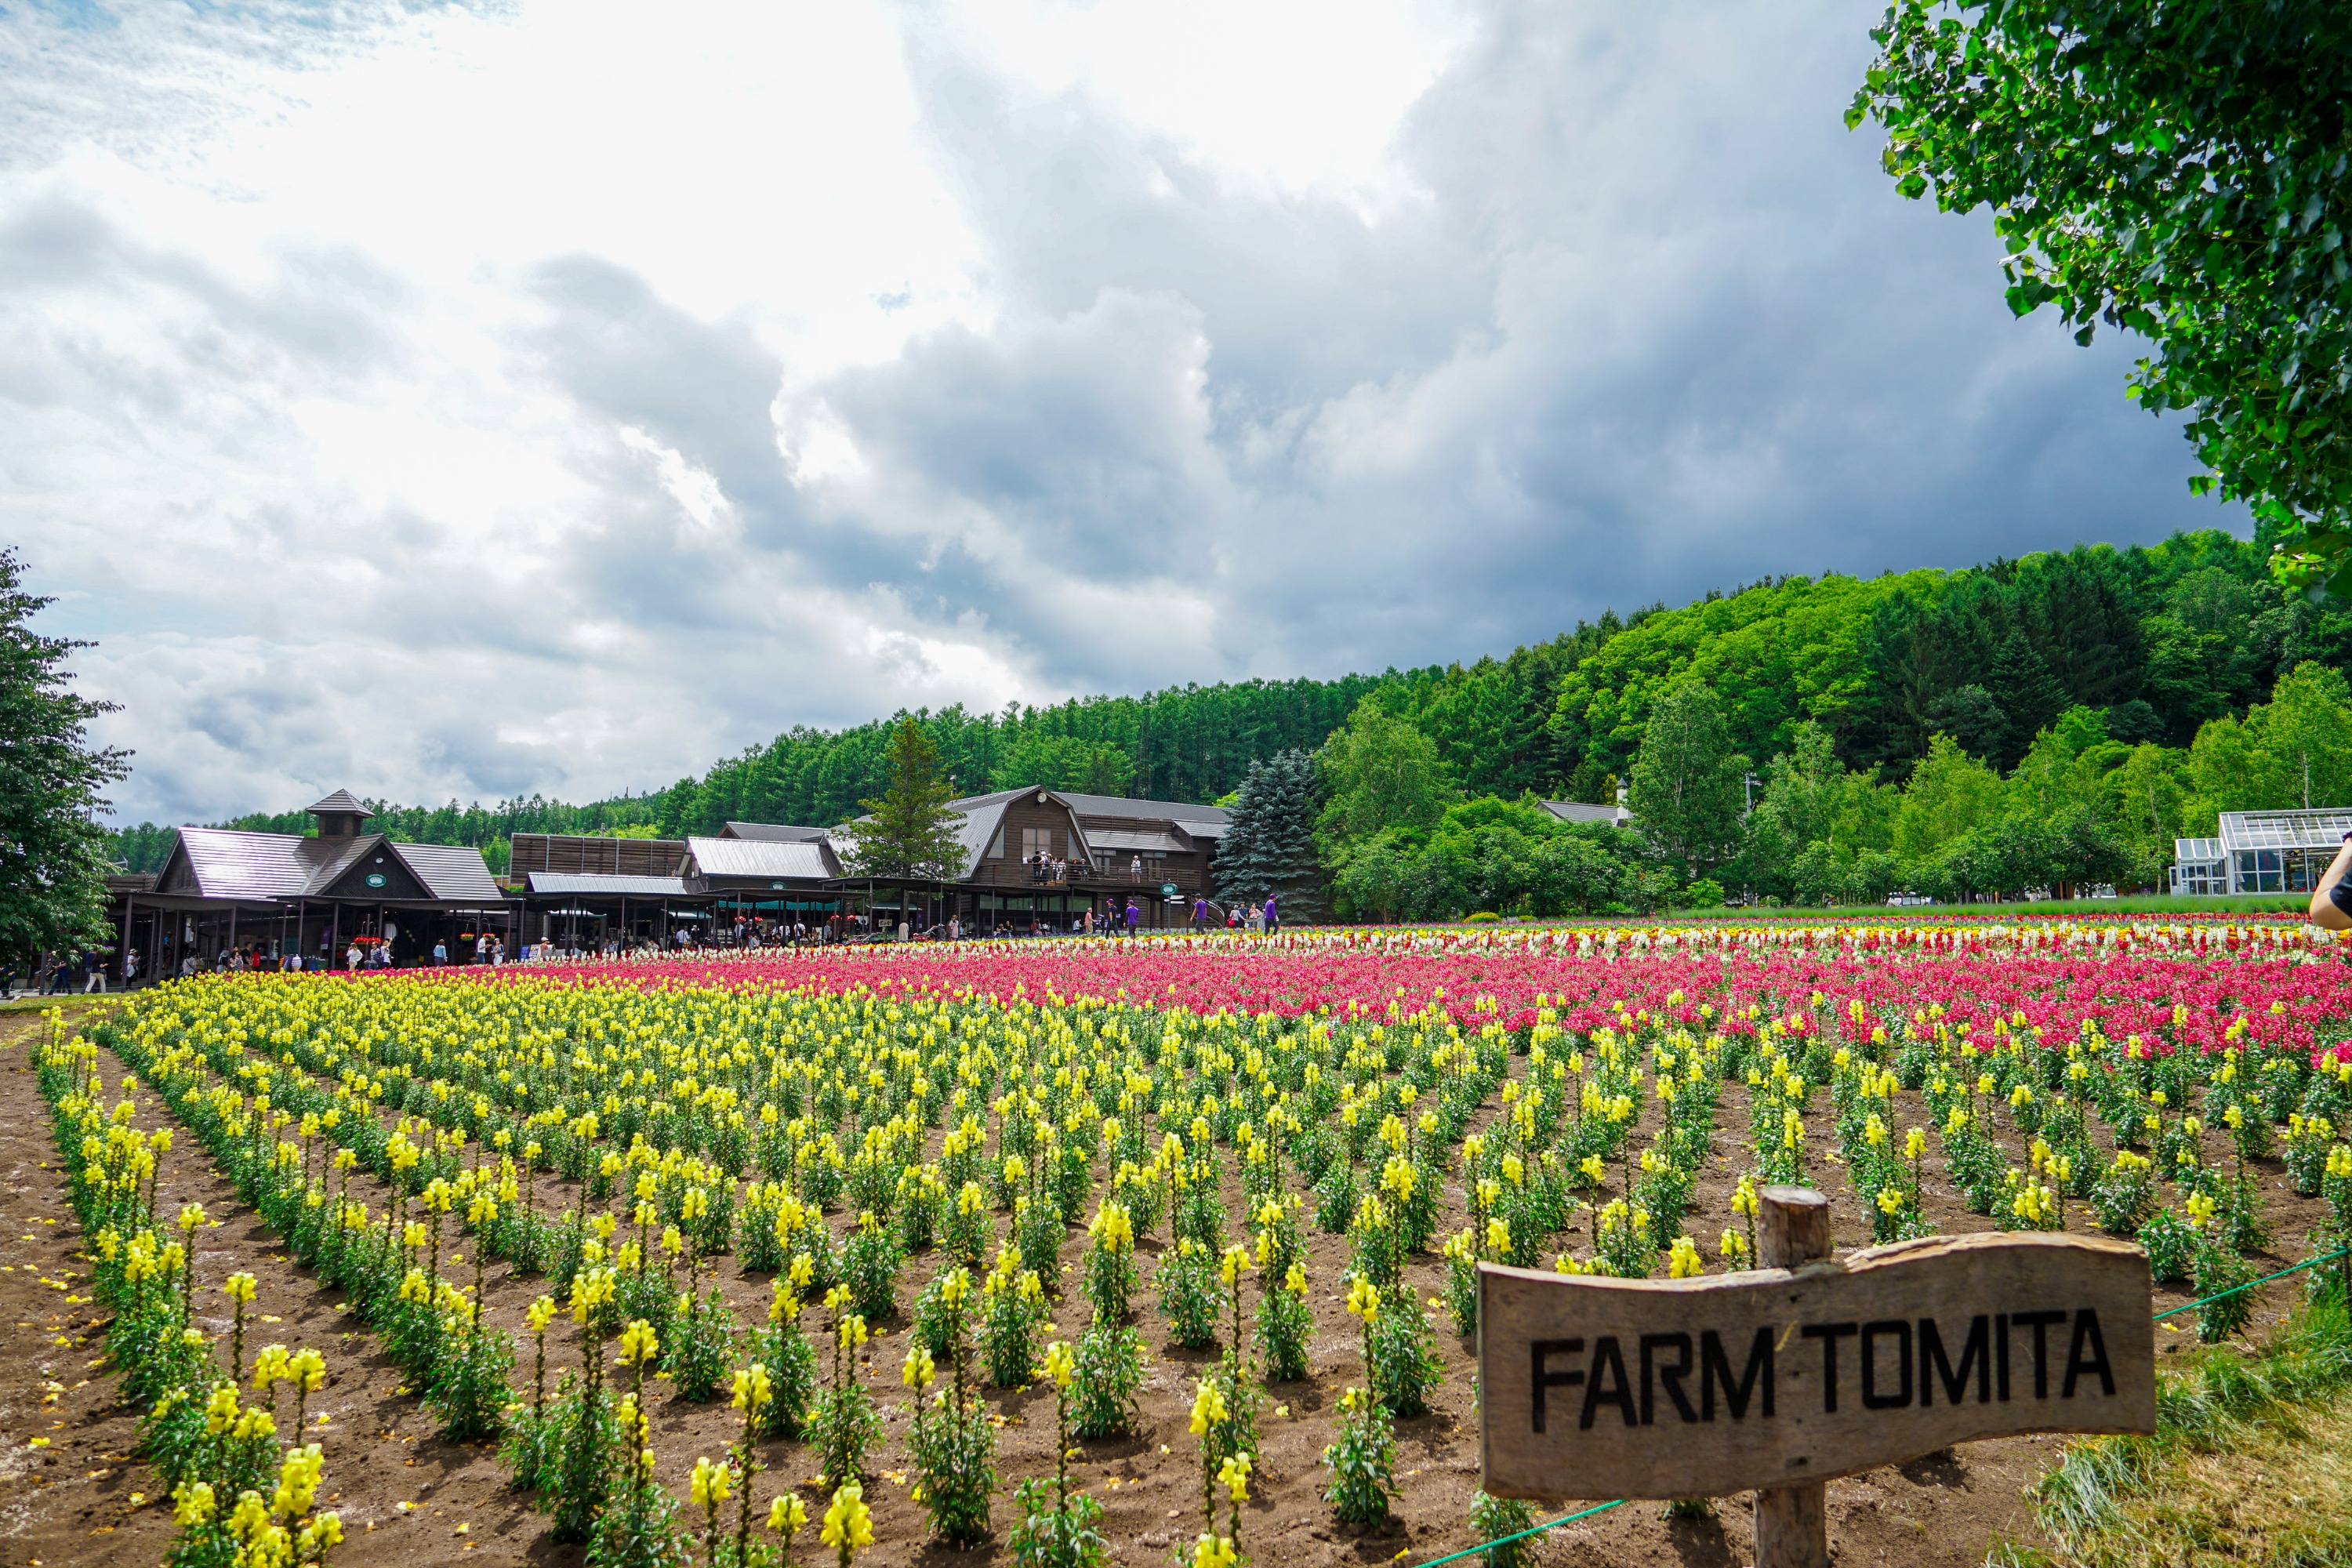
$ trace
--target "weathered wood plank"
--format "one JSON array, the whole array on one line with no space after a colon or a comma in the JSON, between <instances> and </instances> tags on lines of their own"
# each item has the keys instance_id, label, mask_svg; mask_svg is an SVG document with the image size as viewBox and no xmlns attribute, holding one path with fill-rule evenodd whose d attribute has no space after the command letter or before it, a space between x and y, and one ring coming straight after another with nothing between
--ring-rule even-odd
<instances>
[{"instance_id":1,"label":"weathered wood plank","mask_svg":"<svg viewBox=\"0 0 2352 1568\"><path fill-rule=\"evenodd\" d=\"M2153 1432L2155 1422L2154 1354L2148 1266L2137 1247L2098 1237L2016 1232L1936 1237L1860 1252L1844 1261L1671 1281L1569 1277L1482 1264L1479 1314L1483 1485L1495 1496L1537 1499L1707 1496L1831 1479L1927 1454L1958 1442L2028 1432Z\"/></svg>"}]
</instances>

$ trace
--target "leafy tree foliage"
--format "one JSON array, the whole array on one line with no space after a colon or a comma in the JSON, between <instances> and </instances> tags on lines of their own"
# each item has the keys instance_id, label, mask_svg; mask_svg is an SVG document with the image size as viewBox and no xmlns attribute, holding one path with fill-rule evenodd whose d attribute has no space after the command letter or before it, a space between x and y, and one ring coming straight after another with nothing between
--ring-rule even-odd
<instances>
[{"instance_id":1,"label":"leafy tree foliage","mask_svg":"<svg viewBox=\"0 0 2352 1568\"><path fill-rule=\"evenodd\" d=\"M1689 878L1730 859L1739 845L1748 757L1733 752L1721 702L1708 687L1689 680L1665 692L1653 710L1633 768L1629 803L1645 842Z\"/></svg>"},{"instance_id":2,"label":"leafy tree foliage","mask_svg":"<svg viewBox=\"0 0 2352 1568\"><path fill-rule=\"evenodd\" d=\"M1344 843L1366 839L1390 827L1431 828L1458 795L1433 742L1416 726L1390 713L1370 697L1359 704L1348 721L1326 741L1318 755L1326 797L1320 824L1328 841Z\"/></svg>"},{"instance_id":3,"label":"leafy tree foliage","mask_svg":"<svg viewBox=\"0 0 2352 1568\"><path fill-rule=\"evenodd\" d=\"M1990 207L2008 251L2009 304L2021 316L2051 303L2086 345L2101 321L2149 337L2158 351L2132 374L2131 394L2151 410L2190 409L2188 433L2212 472L2200 485L2246 501L2283 532L2280 575L2352 596L2352 10L2338 0L2265 0L2261 4L2158 5L2152 0L1895 0L1874 37L1881 49L1848 114L1849 127L1872 117L1888 130L1885 165L1906 197L1930 195L1948 212Z\"/></svg>"},{"instance_id":4,"label":"leafy tree foliage","mask_svg":"<svg viewBox=\"0 0 2352 1568\"><path fill-rule=\"evenodd\" d=\"M1332 887L1343 914L1376 920L1452 918L1476 911L1539 916L1645 910L1655 906L1671 882L1634 836L1605 825L1562 823L1532 799L1485 796L1454 805L1432 828L1389 827L1351 847L1337 864Z\"/></svg>"},{"instance_id":5,"label":"leafy tree foliage","mask_svg":"<svg viewBox=\"0 0 2352 1568\"><path fill-rule=\"evenodd\" d=\"M0 551L0 952L28 952L103 940L108 838L96 816L107 804L101 792L126 773L127 752L89 744L87 721L113 708L75 693L63 663L73 649L89 644L37 634L28 622L52 600L25 591L21 559L13 549Z\"/></svg>"}]
</instances>

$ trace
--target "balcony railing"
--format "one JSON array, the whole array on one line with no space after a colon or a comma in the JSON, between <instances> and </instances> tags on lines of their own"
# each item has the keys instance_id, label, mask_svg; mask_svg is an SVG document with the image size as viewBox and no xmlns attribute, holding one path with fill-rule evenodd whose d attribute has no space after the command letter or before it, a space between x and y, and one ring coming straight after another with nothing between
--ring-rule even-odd
<instances>
[{"instance_id":1,"label":"balcony railing","mask_svg":"<svg viewBox=\"0 0 2352 1568\"><path fill-rule=\"evenodd\" d=\"M1035 868L1019 861L982 861L966 885L1015 891L1097 890L1149 888L1155 890L1163 883L1172 881L1188 893L1196 889L1200 877L1199 868L1170 867L1164 863L1144 862L1139 872L1131 871L1129 861L1108 860L1093 867L1084 862L1070 862L1057 878L1049 868L1041 879Z\"/></svg>"}]
</instances>

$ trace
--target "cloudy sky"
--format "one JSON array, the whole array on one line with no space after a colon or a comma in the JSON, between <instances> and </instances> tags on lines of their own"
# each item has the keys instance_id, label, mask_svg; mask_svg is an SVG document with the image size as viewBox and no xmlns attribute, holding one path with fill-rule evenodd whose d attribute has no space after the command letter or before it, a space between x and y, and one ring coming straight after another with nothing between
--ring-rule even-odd
<instances>
[{"instance_id":1,"label":"cloudy sky","mask_svg":"<svg viewBox=\"0 0 2352 1568\"><path fill-rule=\"evenodd\" d=\"M299 805L332 786L412 801L655 787L794 724L835 725L893 710L1476 658L1599 613L1780 573L1932 565L2242 520L2186 492L2186 444L2121 395L2133 344L2075 348L2053 320L2008 318L1989 223L1901 201L1841 114L1868 58L1875 0L795 0L423 5L53 3L0 9L0 508L60 631L99 640L78 668L138 757L121 815L175 821Z\"/></svg>"}]
</instances>

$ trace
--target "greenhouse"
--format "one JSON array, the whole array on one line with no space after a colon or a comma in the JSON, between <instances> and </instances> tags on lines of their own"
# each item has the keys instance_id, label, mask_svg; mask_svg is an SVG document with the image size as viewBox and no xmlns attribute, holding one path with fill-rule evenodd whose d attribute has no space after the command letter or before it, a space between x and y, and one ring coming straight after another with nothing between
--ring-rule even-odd
<instances>
[{"instance_id":1,"label":"greenhouse","mask_svg":"<svg viewBox=\"0 0 2352 1568\"><path fill-rule=\"evenodd\" d=\"M2347 834L2352 834L2352 807L2221 813L2217 837L2177 838L2171 890L2176 894L2193 895L2310 891L2316 885Z\"/></svg>"}]
</instances>

